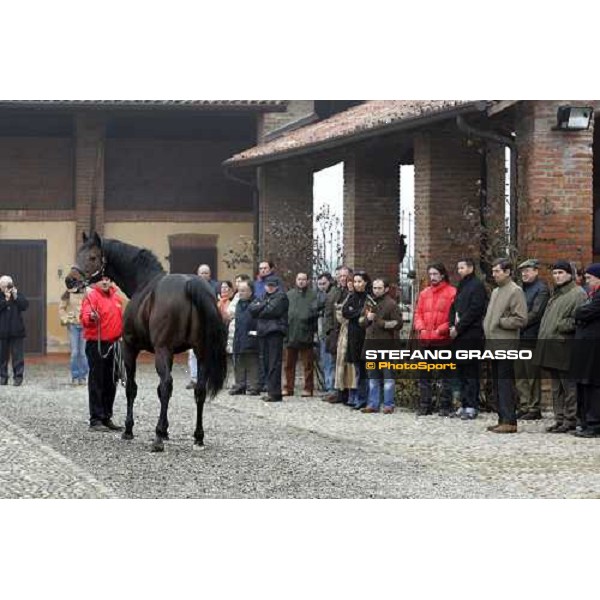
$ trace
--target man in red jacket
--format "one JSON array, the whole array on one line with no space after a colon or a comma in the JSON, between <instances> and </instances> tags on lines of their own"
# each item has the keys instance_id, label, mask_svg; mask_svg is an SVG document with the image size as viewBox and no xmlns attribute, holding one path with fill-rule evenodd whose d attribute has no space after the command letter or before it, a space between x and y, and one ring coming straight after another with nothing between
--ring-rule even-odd
<instances>
[{"instance_id":1,"label":"man in red jacket","mask_svg":"<svg viewBox=\"0 0 600 600\"><path fill-rule=\"evenodd\" d=\"M419 295L416 308L414 322L414 329L422 346L440 348L450 347L451 342L449 317L452 304L456 295L456 288L449 283L447 270L442 263L432 263L427 268L428 276L430 284ZM419 383L420 391L420 407L417 414L424 415L431 414L432 394L432 377L429 375L420 379ZM449 416L451 405L451 392L448 380L442 377L440 381L441 388L440 397L439 416Z\"/></svg>"},{"instance_id":2,"label":"man in red jacket","mask_svg":"<svg viewBox=\"0 0 600 600\"><path fill-rule=\"evenodd\" d=\"M113 405L116 393L116 379L114 369L115 344L121 336L123 328L122 307L121 301L110 279L105 276L92 289L88 290L82 302L80 318L86 342L86 354L89 364L88 389L90 420L89 430L94 431L118 431L123 428L112 422Z\"/></svg>"}]
</instances>

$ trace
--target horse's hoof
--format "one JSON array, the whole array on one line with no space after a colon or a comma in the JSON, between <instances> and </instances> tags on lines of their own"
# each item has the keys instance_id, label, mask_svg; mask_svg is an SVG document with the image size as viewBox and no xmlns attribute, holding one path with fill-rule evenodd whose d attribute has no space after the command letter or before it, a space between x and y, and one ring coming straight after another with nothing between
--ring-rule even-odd
<instances>
[{"instance_id":1,"label":"horse's hoof","mask_svg":"<svg viewBox=\"0 0 600 600\"><path fill-rule=\"evenodd\" d=\"M203 451L207 448L203 445L195 443L193 446L193 451Z\"/></svg>"},{"instance_id":2,"label":"horse's hoof","mask_svg":"<svg viewBox=\"0 0 600 600\"><path fill-rule=\"evenodd\" d=\"M131 440L134 438L133 433L123 432L121 436L121 439L126 440Z\"/></svg>"},{"instance_id":3,"label":"horse's hoof","mask_svg":"<svg viewBox=\"0 0 600 600\"><path fill-rule=\"evenodd\" d=\"M151 451L154 452L163 452L164 450L164 444L161 442L155 442L152 444Z\"/></svg>"}]
</instances>

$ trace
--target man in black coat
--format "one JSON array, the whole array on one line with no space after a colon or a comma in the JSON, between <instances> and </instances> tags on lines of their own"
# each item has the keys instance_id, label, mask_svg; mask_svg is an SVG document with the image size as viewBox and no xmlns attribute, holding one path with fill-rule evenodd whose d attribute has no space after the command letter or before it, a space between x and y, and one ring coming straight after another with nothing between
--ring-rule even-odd
<instances>
[{"instance_id":1,"label":"man in black coat","mask_svg":"<svg viewBox=\"0 0 600 600\"><path fill-rule=\"evenodd\" d=\"M471 349L478 349L483 348L484 333L483 328L483 320L485 316L487 303L487 294L484 284L475 276L473 259L464 258L457 261L457 271L461 279L455 299L450 312L450 336L454 341L454 348ZM477 417L479 409L480 379L479 360L464 360L457 363L458 378L460 383L462 407L458 413L463 420L473 419Z\"/></svg>"},{"instance_id":2,"label":"man in black coat","mask_svg":"<svg viewBox=\"0 0 600 600\"><path fill-rule=\"evenodd\" d=\"M574 433L577 437L592 438L600 437L600 263L594 263L585 270L585 278L589 293L588 301L577 308L574 314L576 326L575 340L571 342L572 347L570 376L576 381L577 391L577 409L580 425Z\"/></svg>"},{"instance_id":3,"label":"man in black coat","mask_svg":"<svg viewBox=\"0 0 600 600\"><path fill-rule=\"evenodd\" d=\"M281 376L283 351L283 342L288 326L288 312L289 302L286 294L279 289L279 278L270 276L265 279L265 296L261 299L255 299L250 305L249 310L252 316L257 319L257 335L261 338L267 366L266 375L267 396L261 398L266 402L280 402L282 398Z\"/></svg>"},{"instance_id":4,"label":"man in black coat","mask_svg":"<svg viewBox=\"0 0 600 600\"><path fill-rule=\"evenodd\" d=\"M23 341L26 335L22 314L28 307L29 303L25 296L17 290L10 276L1 276L0 281L0 385L8 385L8 363L11 358L13 373L13 385L18 386L22 385L24 370L24 358Z\"/></svg>"},{"instance_id":5,"label":"man in black coat","mask_svg":"<svg viewBox=\"0 0 600 600\"><path fill-rule=\"evenodd\" d=\"M521 274L522 286L526 298L528 314L526 326L520 330L520 347L534 352L540 327L541 320L550 296L550 292L546 283L539 278L539 261L535 259L529 259L520 264L518 268ZM531 361L525 360L514 361L515 385L518 397L519 407L517 418L523 420L537 420L542 418L541 409L541 369Z\"/></svg>"}]
</instances>

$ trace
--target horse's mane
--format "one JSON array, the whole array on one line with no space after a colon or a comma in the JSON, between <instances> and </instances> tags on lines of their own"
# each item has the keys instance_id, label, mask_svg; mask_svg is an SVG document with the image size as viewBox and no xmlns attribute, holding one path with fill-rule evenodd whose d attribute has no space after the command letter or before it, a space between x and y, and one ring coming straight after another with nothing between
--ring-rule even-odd
<instances>
[{"instance_id":1,"label":"horse's mane","mask_svg":"<svg viewBox=\"0 0 600 600\"><path fill-rule=\"evenodd\" d=\"M145 280L165 272L156 255L148 249L142 248L113 239L104 239L102 243L102 248L108 263L118 267L122 275L138 280Z\"/></svg>"}]
</instances>

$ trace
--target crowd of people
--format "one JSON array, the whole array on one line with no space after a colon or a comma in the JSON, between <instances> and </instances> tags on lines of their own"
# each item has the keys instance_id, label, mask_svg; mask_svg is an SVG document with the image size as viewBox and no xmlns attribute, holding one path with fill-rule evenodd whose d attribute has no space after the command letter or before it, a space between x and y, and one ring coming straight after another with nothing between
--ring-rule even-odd
<instances>
[{"instance_id":1,"label":"crowd of people","mask_svg":"<svg viewBox=\"0 0 600 600\"><path fill-rule=\"evenodd\" d=\"M476 276L474 261L466 257L457 262L458 287L452 286L447 268L440 261L427 266L427 284L417 295L410 337L421 347L443 349L465 347L483 349L500 342L531 350L533 360L491 360L492 404L497 408L498 422L487 429L495 433L516 433L518 420L541 420L541 384L544 372L550 377L554 423L546 429L550 433L572 433L580 437L600 437L600 350L596 350L600 331L600 262L578 273L570 262L560 259L551 266L552 290L540 277L540 262L529 258L515 269L506 257L495 261L490 272L496 285L490 295L485 282ZM229 395L263 395L263 401L271 403L296 394L296 366L302 363L302 398L315 395L315 360L318 364L322 400L334 404L342 404L366 414L391 414L395 411L397 382L390 370L382 369L367 377L364 349L367 342L397 340L404 321L398 301L390 295L390 283L385 277L372 277L366 272L341 265L334 273L319 273L313 290L307 273L297 272L293 287L286 291L282 280L275 272L273 262L261 261L256 278L240 273L233 281L213 281L209 265L200 265L197 272L213 289L221 317L228 327L227 353L233 374ZM70 372L72 385L88 385L91 430L121 429L111 421L116 388L112 353L123 328L121 301L112 282L105 277L88 291L71 279L59 305L60 322L68 329L71 348ZM454 375L422 376L418 382L418 416L433 415L436 394L438 416L474 420L480 412L480 360L459 360ZM23 314L29 303L8 275L0 279L0 385L8 385L10 360L14 385L22 385L24 369L23 340L25 333ZM197 374L195 355L189 352L190 389L195 386ZM565 343L572 340L592 343L573 345ZM579 365L574 376L573 363Z\"/></svg>"}]
</instances>

